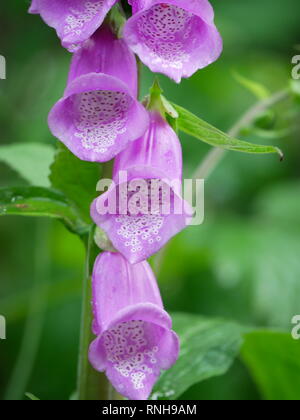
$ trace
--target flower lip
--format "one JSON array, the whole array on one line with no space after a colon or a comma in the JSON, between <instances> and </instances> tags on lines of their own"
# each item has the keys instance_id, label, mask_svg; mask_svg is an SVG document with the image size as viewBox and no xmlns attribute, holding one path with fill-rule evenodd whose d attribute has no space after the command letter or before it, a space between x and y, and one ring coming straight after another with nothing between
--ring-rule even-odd
<instances>
[{"instance_id":1,"label":"flower lip","mask_svg":"<svg viewBox=\"0 0 300 420\"><path fill-rule=\"evenodd\" d=\"M222 50L222 40L213 22L214 14L210 3L206 0L185 1L181 0L168 0L164 1L154 0L141 3L143 7L127 21L124 30L124 37L130 47L153 72L163 73L179 83L182 77L189 77L198 70L207 66L218 59Z\"/></svg>"},{"instance_id":2,"label":"flower lip","mask_svg":"<svg viewBox=\"0 0 300 420\"><path fill-rule=\"evenodd\" d=\"M172 329L172 322L171 318L167 312L162 308L152 303L140 303L124 308L118 312L112 320L108 324L104 330L108 330L112 328L116 325L124 322L133 321L142 321L151 323L159 326L165 329Z\"/></svg>"},{"instance_id":3,"label":"flower lip","mask_svg":"<svg viewBox=\"0 0 300 420\"><path fill-rule=\"evenodd\" d=\"M141 321L156 325L164 329L168 330L172 328L172 320L168 313L161 307L153 303L147 302L145 303L140 303L128 306L122 309L108 322L100 326L99 323L94 323L93 331L95 335L101 336L107 331L113 328L117 325L128 322L133 321Z\"/></svg>"},{"instance_id":4,"label":"flower lip","mask_svg":"<svg viewBox=\"0 0 300 420\"><path fill-rule=\"evenodd\" d=\"M148 10L152 7L161 4L166 8L171 5L184 9L199 16L201 12L201 17L207 24L213 23L214 19L214 10L212 6L208 0L188 0L190 1L182 0L130 0L134 9L135 9L135 14L142 11Z\"/></svg>"},{"instance_id":5,"label":"flower lip","mask_svg":"<svg viewBox=\"0 0 300 420\"><path fill-rule=\"evenodd\" d=\"M161 203L157 198L150 202L143 200L141 205L136 206L133 199L133 211L131 201L129 199L127 209L121 205L120 208L126 209L119 212L118 207L119 203L116 204L117 211L110 211L110 203L114 202L115 192L113 187L93 202L91 209L91 216L94 221L108 236L114 247L132 264L138 263L148 258L157 252L175 235L186 227L190 222L192 215L192 211L189 205L166 184L167 189L162 188L163 194L170 195L170 206L163 199ZM108 213L104 213L108 207ZM139 212L139 208L144 209Z\"/></svg>"},{"instance_id":6,"label":"flower lip","mask_svg":"<svg viewBox=\"0 0 300 420\"><path fill-rule=\"evenodd\" d=\"M84 74L73 80L66 88L64 94L64 98L71 96L71 95L86 92L93 90L104 90L119 91L127 93L131 96L128 89L124 82L117 78L113 76L102 73L90 72L92 73Z\"/></svg>"},{"instance_id":7,"label":"flower lip","mask_svg":"<svg viewBox=\"0 0 300 420\"><path fill-rule=\"evenodd\" d=\"M146 400L151 393L153 386L159 377L162 370L168 369L176 362L179 352L179 341L178 337L171 329L165 328L151 322L133 319L116 324L106 330L91 344L89 352L89 359L94 368L100 371L105 371L108 378L119 393L132 400Z\"/></svg>"},{"instance_id":8,"label":"flower lip","mask_svg":"<svg viewBox=\"0 0 300 420\"><path fill-rule=\"evenodd\" d=\"M49 126L52 134L61 140L75 155L84 160L104 162L112 159L126 147L128 143L143 135L149 125L149 117L143 106L133 97L124 83L115 77L99 73L91 73L80 76L72 81L67 87L63 98L54 106L49 115Z\"/></svg>"}]
</instances>

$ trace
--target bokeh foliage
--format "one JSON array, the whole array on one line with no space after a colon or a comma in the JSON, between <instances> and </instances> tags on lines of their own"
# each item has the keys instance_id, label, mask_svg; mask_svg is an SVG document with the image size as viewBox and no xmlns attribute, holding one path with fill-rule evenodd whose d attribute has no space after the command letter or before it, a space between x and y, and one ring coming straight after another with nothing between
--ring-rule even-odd
<instances>
[{"instance_id":1,"label":"bokeh foliage","mask_svg":"<svg viewBox=\"0 0 300 420\"><path fill-rule=\"evenodd\" d=\"M194 385L180 398L191 399L300 399L299 378L300 345L290 338L291 318L300 312L300 279L299 240L300 229L299 128L284 137L278 135L295 123L288 103L277 107L274 114L257 127L246 130L244 139L252 142L279 146L285 153L285 161L280 163L275 155L253 156L229 152L206 184L206 219L203 226L189 228L172 241L166 251L158 275L166 307L171 312L184 312L205 317L201 328L205 329L210 317L227 320L216 330L225 350L240 340L230 328L236 324L250 327L241 355L226 374ZM0 314L5 315L8 323L8 340L0 342L0 398L24 398L24 391L30 391L41 399L68 399L74 390L79 336L81 288L84 262L84 249L78 237L67 231L60 222L12 217L0 218L0 264L1 270L0 293ZM300 37L299 22L300 5L298 0L253 0L247 3L236 0L214 0L217 20L225 42L223 56L216 64L198 73L178 86L163 77L159 77L165 95L173 102L181 105L226 132L256 98L236 80L236 73L260 83L273 93L287 86L291 71L291 57L296 54ZM6 81L0 81L0 144L40 143L44 147L56 145L46 123L48 111L63 91L69 65L69 54L61 48L53 31L45 26L38 17L26 15L28 1L12 0L1 5L1 29L0 54L5 56L8 64ZM201 160L209 150L209 146L186 135L182 135L185 177L190 177ZM5 164L0 163L0 187L25 186L28 182ZM29 325L27 354L34 355L32 365L26 354L22 364L14 372L26 325ZM153 81L153 75L146 69L142 70L141 96L145 95ZM209 336L208 343L195 342L190 344L199 356L216 345ZM67 193L68 199L77 201L75 178ZM78 211L87 215L86 202L76 202ZM208 378L203 372L199 372L199 380ZM62 177L67 177L64 168L60 167ZM89 176L85 171L80 176L88 180ZM55 176L56 186L62 181Z\"/></svg>"}]
</instances>

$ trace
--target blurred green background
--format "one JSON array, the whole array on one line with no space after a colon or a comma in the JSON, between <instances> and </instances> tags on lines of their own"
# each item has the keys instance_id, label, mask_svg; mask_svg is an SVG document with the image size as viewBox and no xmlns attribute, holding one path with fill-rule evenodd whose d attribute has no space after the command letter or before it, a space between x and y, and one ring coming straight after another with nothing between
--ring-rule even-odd
<instances>
[{"instance_id":1,"label":"blurred green background","mask_svg":"<svg viewBox=\"0 0 300 420\"><path fill-rule=\"evenodd\" d=\"M299 130L283 138L277 138L263 130L264 139L251 131L247 139L252 142L278 145L286 154L285 162L280 163L275 155L260 157L229 152L206 183L206 219L202 226L189 228L170 243L158 275L167 311L184 311L208 316L232 319L246 325L291 330L291 318L300 312L300 177ZM0 399L23 399L27 390L42 399L68 399L75 388L80 317L81 289L84 261L84 249L79 239L70 233L58 222L12 217L0 218L0 313L7 318L7 341L0 341ZM224 39L224 53L219 61L178 86L163 77L159 77L166 96L221 129L226 131L257 99L234 79L234 72L261 83L274 92L287 86L292 67L291 58L296 55L300 37L300 0L214 0L216 21ZM0 81L0 144L35 142L55 144L46 124L47 112L62 94L67 76L70 55L62 49L54 32L43 23L39 17L26 14L30 1L12 0L1 5L1 28L0 53L7 59L7 81ZM219 399L248 400L264 398L242 361L237 360L226 375L206 381L191 388L182 399ZM189 136L182 136L185 175L189 178L210 148ZM26 184L13 170L0 162L0 187ZM291 124L289 109L285 104L276 109L276 128L285 128ZM144 68L142 75L142 94L146 94L154 76Z\"/></svg>"}]
</instances>

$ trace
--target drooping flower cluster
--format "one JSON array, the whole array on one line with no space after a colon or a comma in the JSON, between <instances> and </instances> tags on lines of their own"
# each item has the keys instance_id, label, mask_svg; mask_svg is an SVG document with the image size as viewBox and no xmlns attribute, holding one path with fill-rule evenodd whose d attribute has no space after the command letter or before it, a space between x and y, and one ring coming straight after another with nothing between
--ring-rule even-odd
<instances>
[{"instance_id":1,"label":"drooping flower cluster","mask_svg":"<svg viewBox=\"0 0 300 420\"><path fill-rule=\"evenodd\" d=\"M129 0L134 14L126 23L124 29L124 38L128 45L152 71L162 73L178 82L184 77L189 77L198 70L209 65L218 58L222 50L222 40L214 24L214 12L208 0ZM108 12L118 0L33 0L31 5L30 12L39 14L49 26L55 28L63 46L73 52L79 48L85 41L89 39L102 24Z\"/></svg>"},{"instance_id":2,"label":"drooping flower cluster","mask_svg":"<svg viewBox=\"0 0 300 420\"><path fill-rule=\"evenodd\" d=\"M114 247L115 252L103 252L96 260L93 275L93 309L94 315L93 332L97 337L90 347L89 360L96 370L104 372L118 392L131 399L147 399L161 371L170 368L177 360L179 349L178 337L172 330L172 321L164 309L155 277L146 259L155 253L188 224L192 213L190 207L181 197L182 171L182 154L180 142L175 132L167 122L161 107L153 105L147 109L137 100L138 80L137 64L134 53L153 71L166 74L177 82L216 60L222 51L222 40L213 22L214 16L213 9L207 0L129 0L133 14L127 21L123 29L124 39L117 38L107 14L118 0L33 0L29 12L40 14L46 23L55 28L64 46L74 53L66 89L62 98L58 101L49 114L50 131L79 158L86 161L105 162L114 158L113 182L108 190L92 203L91 215L96 225L104 231Z\"/></svg>"}]
</instances>

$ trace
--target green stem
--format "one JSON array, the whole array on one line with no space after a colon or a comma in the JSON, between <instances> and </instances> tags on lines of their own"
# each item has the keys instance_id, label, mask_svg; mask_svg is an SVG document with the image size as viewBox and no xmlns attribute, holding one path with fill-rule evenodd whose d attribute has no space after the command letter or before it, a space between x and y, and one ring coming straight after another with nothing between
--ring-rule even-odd
<instances>
[{"instance_id":1,"label":"green stem","mask_svg":"<svg viewBox=\"0 0 300 420\"><path fill-rule=\"evenodd\" d=\"M94 370L90 364L88 358L88 354L89 346L93 339L91 328L92 327L91 292L91 269L93 249L93 230L92 228L85 240L86 244L86 260L85 273L83 282L82 299L82 310L81 327L80 344L78 366L78 372L77 395L78 400L94 400L105 399L108 394L108 384L105 377Z\"/></svg>"},{"instance_id":2,"label":"green stem","mask_svg":"<svg viewBox=\"0 0 300 420\"><path fill-rule=\"evenodd\" d=\"M249 109L236 124L232 127L228 133L231 137L235 137L239 135L242 129L248 126L254 122L259 115L264 111L274 106L278 103L288 98L289 94L289 90L283 90L276 93L269 98L265 100L259 102ZM227 152L227 150L218 148L213 148L207 155L203 161L199 166L193 175L193 179L203 179L208 178L223 158Z\"/></svg>"}]
</instances>

